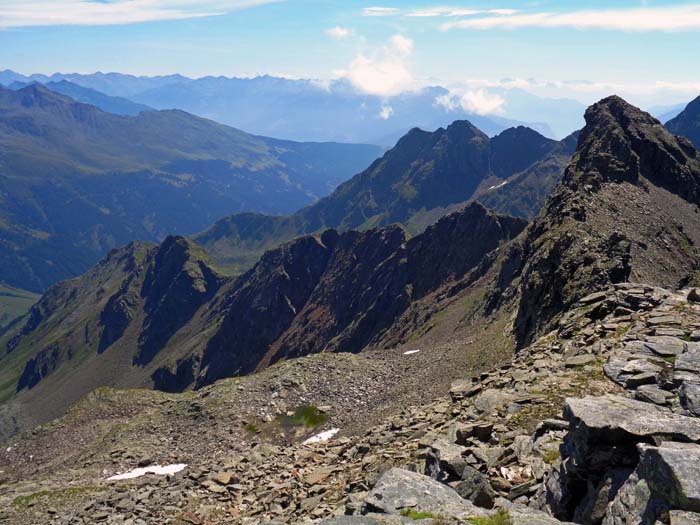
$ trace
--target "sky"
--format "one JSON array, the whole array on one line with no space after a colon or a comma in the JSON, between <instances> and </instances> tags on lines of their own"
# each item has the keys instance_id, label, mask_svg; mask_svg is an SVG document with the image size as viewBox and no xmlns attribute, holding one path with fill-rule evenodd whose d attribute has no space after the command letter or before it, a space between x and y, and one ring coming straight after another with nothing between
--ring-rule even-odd
<instances>
[{"instance_id":1,"label":"sky","mask_svg":"<svg viewBox=\"0 0 700 525\"><path fill-rule=\"evenodd\" d=\"M139 75L180 73L192 77L211 75L238 76L273 75L324 80L346 78L362 91L388 96L429 85L442 85L462 94L487 112L499 102L490 90L497 87L520 87L541 96L573 98L588 103L614 91L643 106L675 104L700 95L700 3L647 0L466 1L241 0L0 0L0 69L11 69L26 74L33 73L114 71Z\"/></svg>"}]
</instances>

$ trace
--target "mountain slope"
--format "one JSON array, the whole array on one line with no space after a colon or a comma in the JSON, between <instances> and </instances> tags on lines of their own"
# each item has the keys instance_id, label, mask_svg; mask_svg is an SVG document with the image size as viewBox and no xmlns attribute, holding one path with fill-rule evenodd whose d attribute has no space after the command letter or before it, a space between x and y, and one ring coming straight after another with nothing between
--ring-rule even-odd
<instances>
[{"instance_id":1,"label":"mountain slope","mask_svg":"<svg viewBox=\"0 0 700 525\"><path fill-rule=\"evenodd\" d=\"M154 111L154 109L148 106L134 102L125 98L106 95L98 91L75 84L66 80L46 82L44 86L54 92L65 95L81 103L93 105L106 112L121 115L125 115L134 116L143 111ZM32 84L24 82L14 82L8 86L10 89L17 90Z\"/></svg>"},{"instance_id":2,"label":"mountain slope","mask_svg":"<svg viewBox=\"0 0 700 525\"><path fill-rule=\"evenodd\" d=\"M209 266L201 249L182 238L169 237L160 246L135 242L111 252L98 264L81 277L59 283L51 287L31 309L23 326L5 336L1 343L4 356L0 369L1 399L8 399L16 390L29 389L24 404L36 404L33 414L16 416L43 419L67 402L73 402L96 387L106 385L136 385L144 382L142 366L162 349L173 334L186 323L198 308L212 297L225 280ZM41 392L61 393L58 398L42 397ZM41 383L43 387L36 396L32 389Z\"/></svg>"},{"instance_id":3,"label":"mountain slope","mask_svg":"<svg viewBox=\"0 0 700 525\"><path fill-rule=\"evenodd\" d=\"M297 236L321 231L325 228L350 229L364 229L396 223L404 224L412 233L420 232L456 205L463 203L489 186L499 184L514 173L519 172L555 151L559 144L527 128L521 127L507 130L491 139L467 121L456 121L445 129L429 132L414 128L389 151L364 171L338 187L331 195L288 217L269 217L248 214L229 216L194 238L212 257L217 264L232 267L239 271L245 270L265 251Z\"/></svg>"},{"instance_id":4,"label":"mountain slope","mask_svg":"<svg viewBox=\"0 0 700 525\"><path fill-rule=\"evenodd\" d=\"M524 170L513 175L501 183L480 192L476 199L488 208L493 209L499 212L531 220L538 215L546 200L559 183L576 149L579 132L575 132L561 141L550 153Z\"/></svg>"},{"instance_id":5,"label":"mountain slope","mask_svg":"<svg viewBox=\"0 0 700 525\"><path fill-rule=\"evenodd\" d=\"M132 117L109 114L34 84L17 91L0 88L0 247L0 280L26 289L41 290L58 280L80 274L110 249L136 239L159 240L169 233L193 234L233 211L254 211L270 213L289 213L315 200L373 160L381 150L371 145L305 144L262 138L178 111L148 111Z\"/></svg>"},{"instance_id":6,"label":"mountain slope","mask_svg":"<svg viewBox=\"0 0 700 525\"><path fill-rule=\"evenodd\" d=\"M39 299L39 295L27 291L9 287L0 283L0 335L10 327L15 321L24 316L35 302Z\"/></svg>"},{"instance_id":7,"label":"mountain slope","mask_svg":"<svg viewBox=\"0 0 700 525\"><path fill-rule=\"evenodd\" d=\"M586 126L581 134L577 151L561 183L529 230L511 247L491 300L500 304L509 297L518 296L518 310L514 328L521 346L552 328L560 315L585 295L610 284L628 281L652 283L672 289L698 280L698 247L700 243L700 161L689 140L672 135L656 119L616 97L608 97L586 111Z\"/></svg>"},{"instance_id":8,"label":"mountain slope","mask_svg":"<svg viewBox=\"0 0 700 525\"><path fill-rule=\"evenodd\" d=\"M218 379L262 369L279 360L326 351L358 352L376 343L413 304L433 304L432 293L475 272L474 280L488 269L495 259L483 258L525 228L525 220L499 216L474 202L462 211L447 216L421 234L409 240L399 226L361 232L328 230L321 235L301 237L265 254L255 267L238 279L223 280L207 263L202 251L186 239L170 237L159 246L135 243L114 251L84 276L53 286L32 309L24 326L0 339L6 355L1 360L0 384L5 385L4 399L18 393L5 410L4 419L20 427L59 415L69 404L98 386L143 387L174 391L210 384Z\"/></svg>"},{"instance_id":9,"label":"mountain slope","mask_svg":"<svg viewBox=\"0 0 700 525\"><path fill-rule=\"evenodd\" d=\"M700 96L688 104L678 115L666 123L666 127L673 133L687 138L698 148L700 148Z\"/></svg>"}]
</instances>

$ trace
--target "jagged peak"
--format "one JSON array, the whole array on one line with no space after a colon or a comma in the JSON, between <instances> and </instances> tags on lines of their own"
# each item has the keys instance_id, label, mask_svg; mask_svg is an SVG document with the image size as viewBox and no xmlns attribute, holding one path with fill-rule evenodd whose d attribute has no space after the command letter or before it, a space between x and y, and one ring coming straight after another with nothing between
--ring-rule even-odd
<instances>
[{"instance_id":1,"label":"jagged peak","mask_svg":"<svg viewBox=\"0 0 700 525\"><path fill-rule=\"evenodd\" d=\"M617 96L610 96L589 107L585 114L586 125L581 133L576 154L563 179L563 185L575 190L581 187L598 188L605 182L619 182L626 181L638 185L641 177L692 202L700 202L700 165L696 158L696 152L689 140L673 135L655 118Z\"/></svg>"}]
</instances>

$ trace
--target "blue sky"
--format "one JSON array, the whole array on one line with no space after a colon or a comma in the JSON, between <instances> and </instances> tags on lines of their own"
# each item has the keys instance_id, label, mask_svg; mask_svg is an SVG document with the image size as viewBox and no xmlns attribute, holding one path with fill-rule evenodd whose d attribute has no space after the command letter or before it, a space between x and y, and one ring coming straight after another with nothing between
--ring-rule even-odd
<instances>
[{"instance_id":1,"label":"blue sky","mask_svg":"<svg viewBox=\"0 0 700 525\"><path fill-rule=\"evenodd\" d=\"M194 77L208 75L245 76L268 74L317 79L348 78L361 90L389 95L430 83L474 89L502 86L524 88L541 95L571 97L587 102L614 90L644 105L680 102L700 93L700 4L669 1L537 1L469 2L314 0L267 1L263 0L0 0L0 69L8 68L24 73L116 71L144 75L179 73Z\"/></svg>"}]
</instances>

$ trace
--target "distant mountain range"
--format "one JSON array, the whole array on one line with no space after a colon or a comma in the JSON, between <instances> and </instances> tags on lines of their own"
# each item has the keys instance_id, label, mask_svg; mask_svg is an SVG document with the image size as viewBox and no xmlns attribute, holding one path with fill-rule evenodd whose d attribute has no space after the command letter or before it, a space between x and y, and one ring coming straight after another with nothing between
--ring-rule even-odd
<instances>
[{"instance_id":1,"label":"distant mountain range","mask_svg":"<svg viewBox=\"0 0 700 525\"><path fill-rule=\"evenodd\" d=\"M65 80L54 82L48 82L43 85L54 92L68 96L79 102L95 106L106 112L121 115L125 115L134 116L143 111L155 111L151 107L133 102L125 98L110 96L90 88L86 88ZM14 82L8 86L10 89L17 90L26 87L35 82Z\"/></svg>"},{"instance_id":2,"label":"distant mountain range","mask_svg":"<svg viewBox=\"0 0 700 525\"><path fill-rule=\"evenodd\" d=\"M218 219L233 212L289 213L316 200L374 160L383 151L377 146L324 143L299 143L259 137L180 111L145 111L136 116L115 115L76 101L35 83L16 91L0 87L0 282L39 292L59 280L80 275L108 251L136 239L156 241L171 233L189 234L204 229Z\"/></svg>"},{"instance_id":3,"label":"distant mountain range","mask_svg":"<svg viewBox=\"0 0 700 525\"><path fill-rule=\"evenodd\" d=\"M264 76L252 78L207 77L192 79L179 75L152 77L138 77L116 73L32 75L25 76L6 69L0 73L0 84L36 82L46 83L65 81L115 97L121 97L158 109L179 109L257 134L296 140L358 142L393 146L397 140L413 127L431 130L446 126L454 120L466 119L490 136L517 125L526 125L551 138L562 138L583 125L582 117L585 106L574 100L541 98L520 89L489 88L489 95L503 99L499 113L482 114L474 110L465 110L459 101L459 96L442 87L436 86L389 97L362 94L345 80L323 82Z\"/></svg>"}]
</instances>

